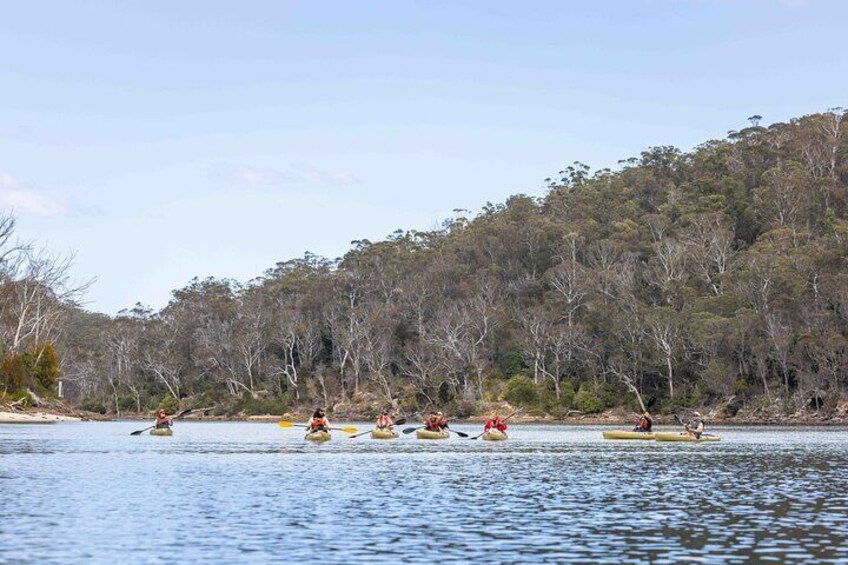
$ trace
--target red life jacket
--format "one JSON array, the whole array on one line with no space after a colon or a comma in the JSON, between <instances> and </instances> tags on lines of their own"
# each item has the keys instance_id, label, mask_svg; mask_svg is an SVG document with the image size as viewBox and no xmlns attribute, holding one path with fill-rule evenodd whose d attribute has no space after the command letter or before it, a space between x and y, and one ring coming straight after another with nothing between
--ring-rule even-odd
<instances>
[{"instance_id":1,"label":"red life jacket","mask_svg":"<svg viewBox=\"0 0 848 565\"><path fill-rule=\"evenodd\" d=\"M376 426L379 427L388 427L392 426L392 422L390 418L387 416L381 416L377 419Z\"/></svg>"},{"instance_id":2,"label":"red life jacket","mask_svg":"<svg viewBox=\"0 0 848 565\"><path fill-rule=\"evenodd\" d=\"M440 421L439 419L429 419L425 421L425 428L430 431L437 431L441 430Z\"/></svg>"}]
</instances>

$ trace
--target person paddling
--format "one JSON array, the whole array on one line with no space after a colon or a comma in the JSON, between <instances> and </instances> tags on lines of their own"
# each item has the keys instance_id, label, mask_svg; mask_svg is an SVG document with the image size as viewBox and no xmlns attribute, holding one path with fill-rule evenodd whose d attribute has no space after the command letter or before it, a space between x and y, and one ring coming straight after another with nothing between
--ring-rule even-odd
<instances>
[{"instance_id":1,"label":"person paddling","mask_svg":"<svg viewBox=\"0 0 848 565\"><path fill-rule=\"evenodd\" d=\"M439 415L435 412L430 412L428 416L424 421L424 425L426 430L431 431L439 431L442 429L441 424L441 419Z\"/></svg>"},{"instance_id":2,"label":"person paddling","mask_svg":"<svg viewBox=\"0 0 848 565\"><path fill-rule=\"evenodd\" d=\"M702 434L704 433L704 422L700 413L696 411L693 414L693 419L689 423L685 425L686 432L693 436L697 439L700 439Z\"/></svg>"},{"instance_id":3,"label":"person paddling","mask_svg":"<svg viewBox=\"0 0 848 565\"><path fill-rule=\"evenodd\" d=\"M439 420L439 429L441 430L448 429L449 427L447 418L446 418L442 412L437 412L437 416Z\"/></svg>"},{"instance_id":4,"label":"person paddling","mask_svg":"<svg viewBox=\"0 0 848 565\"><path fill-rule=\"evenodd\" d=\"M487 420L484 426L484 432L488 432L492 429L495 429L501 433L505 433L507 429L507 426L505 422L496 410L491 417Z\"/></svg>"},{"instance_id":5,"label":"person paddling","mask_svg":"<svg viewBox=\"0 0 848 565\"><path fill-rule=\"evenodd\" d=\"M376 421L376 428L380 429L393 430L393 422L389 416L387 411L383 411Z\"/></svg>"},{"instance_id":6,"label":"person paddling","mask_svg":"<svg viewBox=\"0 0 848 565\"><path fill-rule=\"evenodd\" d=\"M651 414L646 410L642 415L640 421L632 431L647 433L652 432L652 426L653 422Z\"/></svg>"},{"instance_id":7,"label":"person paddling","mask_svg":"<svg viewBox=\"0 0 848 565\"><path fill-rule=\"evenodd\" d=\"M310 433L318 431L330 431L330 425L322 409L318 408L320 409L316 409L308 425L308 432Z\"/></svg>"},{"instance_id":8,"label":"person paddling","mask_svg":"<svg viewBox=\"0 0 848 565\"><path fill-rule=\"evenodd\" d=\"M154 425L154 429L162 429L169 428L173 425L173 420L168 416L164 408L160 408L157 413Z\"/></svg>"}]
</instances>

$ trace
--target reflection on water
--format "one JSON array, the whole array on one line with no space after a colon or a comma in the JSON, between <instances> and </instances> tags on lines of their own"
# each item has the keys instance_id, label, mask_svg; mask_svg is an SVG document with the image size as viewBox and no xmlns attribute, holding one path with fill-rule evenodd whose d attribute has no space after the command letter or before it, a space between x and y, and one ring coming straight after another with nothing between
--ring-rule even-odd
<instances>
[{"instance_id":1,"label":"reflection on water","mask_svg":"<svg viewBox=\"0 0 848 565\"><path fill-rule=\"evenodd\" d=\"M180 423L173 438L128 435L139 422L0 426L0 491L4 520L0 521L0 563L139 562L224 562L423 563L441 559L449 562L534 563L592 562L691 563L848 562L848 432L843 429L721 430L724 442L703 444L603 441L600 427L513 426L510 441L493 443L458 439L428 443L406 435L397 441L351 440L338 433L325 445L306 444L298 430L283 430L271 424Z\"/></svg>"}]
</instances>

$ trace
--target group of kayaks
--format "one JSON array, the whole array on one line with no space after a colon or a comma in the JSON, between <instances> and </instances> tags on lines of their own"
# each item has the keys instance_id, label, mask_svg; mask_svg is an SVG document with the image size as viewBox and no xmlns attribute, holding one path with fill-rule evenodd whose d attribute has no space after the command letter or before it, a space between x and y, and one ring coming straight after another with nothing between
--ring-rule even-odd
<instances>
[{"instance_id":1,"label":"group of kayaks","mask_svg":"<svg viewBox=\"0 0 848 565\"><path fill-rule=\"evenodd\" d=\"M699 438L695 434L684 431L678 432L649 432L622 430L603 431L603 438L609 440L651 440L663 442L701 442L710 441L715 442L720 441L720 437L712 434L701 434Z\"/></svg>"},{"instance_id":2,"label":"group of kayaks","mask_svg":"<svg viewBox=\"0 0 848 565\"><path fill-rule=\"evenodd\" d=\"M449 438L450 434L448 430L435 430L419 429L415 431L417 439L423 440L445 440ZM389 440L399 438L399 433L393 429L375 429L370 432L370 438L377 440ZM331 440L331 433L325 430L318 430L305 433L305 440L316 442L325 442ZM488 441L505 441L508 437L506 433L495 429L491 429L482 434L481 439Z\"/></svg>"}]
</instances>

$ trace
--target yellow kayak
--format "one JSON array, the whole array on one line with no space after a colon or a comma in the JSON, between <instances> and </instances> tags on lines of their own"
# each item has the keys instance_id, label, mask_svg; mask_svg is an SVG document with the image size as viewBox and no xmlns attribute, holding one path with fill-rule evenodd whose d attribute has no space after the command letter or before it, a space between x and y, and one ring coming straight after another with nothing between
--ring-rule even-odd
<instances>
[{"instance_id":1,"label":"yellow kayak","mask_svg":"<svg viewBox=\"0 0 848 565\"><path fill-rule=\"evenodd\" d=\"M603 438L610 440L655 440L655 433L651 432L641 432L622 430L603 431Z\"/></svg>"},{"instance_id":2,"label":"yellow kayak","mask_svg":"<svg viewBox=\"0 0 848 565\"><path fill-rule=\"evenodd\" d=\"M720 437L713 435L702 435L700 439L696 439L694 435L689 434L685 432L657 432L654 434L656 441L671 442L700 442L711 441L715 442L720 441Z\"/></svg>"},{"instance_id":3,"label":"yellow kayak","mask_svg":"<svg viewBox=\"0 0 848 565\"><path fill-rule=\"evenodd\" d=\"M438 431L432 431L424 429L420 429L416 431L416 435L418 439L436 440L443 439L447 439L450 435L448 431L444 430Z\"/></svg>"},{"instance_id":4,"label":"yellow kayak","mask_svg":"<svg viewBox=\"0 0 848 565\"><path fill-rule=\"evenodd\" d=\"M506 433L493 428L483 434L482 437L483 440L492 441L505 441L508 437Z\"/></svg>"},{"instance_id":5,"label":"yellow kayak","mask_svg":"<svg viewBox=\"0 0 848 565\"><path fill-rule=\"evenodd\" d=\"M322 442L329 441L331 438L330 432L323 430L316 431L310 432L305 435L305 439L310 441L317 442Z\"/></svg>"},{"instance_id":6,"label":"yellow kayak","mask_svg":"<svg viewBox=\"0 0 848 565\"><path fill-rule=\"evenodd\" d=\"M383 440L388 439L394 439L398 438L398 434L396 431L388 429L374 429L371 433L371 439L379 439Z\"/></svg>"},{"instance_id":7,"label":"yellow kayak","mask_svg":"<svg viewBox=\"0 0 848 565\"><path fill-rule=\"evenodd\" d=\"M172 436L174 431L170 428L155 428L150 431L150 435L157 436Z\"/></svg>"}]
</instances>

